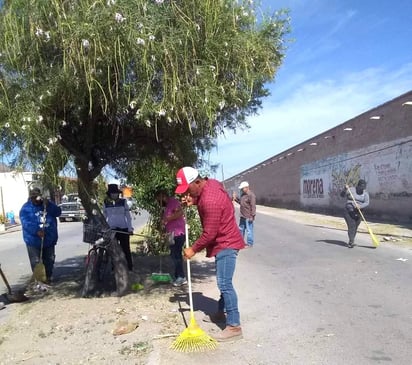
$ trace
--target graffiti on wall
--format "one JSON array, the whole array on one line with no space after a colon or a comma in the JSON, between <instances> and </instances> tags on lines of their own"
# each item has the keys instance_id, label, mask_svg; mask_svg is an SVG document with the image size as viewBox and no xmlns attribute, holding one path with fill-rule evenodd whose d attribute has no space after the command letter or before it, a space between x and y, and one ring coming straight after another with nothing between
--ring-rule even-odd
<instances>
[{"instance_id":1,"label":"graffiti on wall","mask_svg":"<svg viewBox=\"0 0 412 365\"><path fill-rule=\"evenodd\" d=\"M301 180L300 187L301 204L306 205L328 205L336 203L343 188L347 185L354 186L360 178L366 179L369 193L380 200L398 196L410 196L412 192L412 141L410 137L376 145L372 145L365 148L330 157L301 166Z\"/></svg>"},{"instance_id":2,"label":"graffiti on wall","mask_svg":"<svg viewBox=\"0 0 412 365\"><path fill-rule=\"evenodd\" d=\"M329 188L329 195L332 200L334 200L339 196L341 191L343 190L346 185L355 186L361 177L361 166L358 162L348 166L345 164L341 164L332 169L331 173L332 175L331 181L331 185Z\"/></svg>"},{"instance_id":3,"label":"graffiti on wall","mask_svg":"<svg viewBox=\"0 0 412 365\"><path fill-rule=\"evenodd\" d=\"M303 188L302 195L306 198L324 198L323 178L315 178L313 179L304 179L303 182Z\"/></svg>"},{"instance_id":4,"label":"graffiti on wall","mask_svg":"<svg viewBox=\"0 0 412 365\"><path fill-rule=\"evenodd\" d=\"M378 181L379 184L382 190L389 190L392 185L396 184L396 183L399 178L396 166L389 162L384 162L386 163L375 163L374 166L375 171Z\"/></svg>"}]
</instances>

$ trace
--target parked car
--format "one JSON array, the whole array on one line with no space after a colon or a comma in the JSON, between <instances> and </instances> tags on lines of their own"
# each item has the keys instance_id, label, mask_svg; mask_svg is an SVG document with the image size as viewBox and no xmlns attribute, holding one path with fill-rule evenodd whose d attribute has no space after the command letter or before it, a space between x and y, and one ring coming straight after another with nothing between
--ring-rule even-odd
<instances>
[{"instance_id":1,"label":"parked car","mask_svg":"<svg viewBox=\"0 0 412 365\"><path fill-rule=\"evenodd\" d=\"M81 201L77 194L69 194L63 198L63 202L59 205L62 211L62 212L59 218L59 222L72 221L80 221L84 219L85 215L85 210L81 203Z\"/></svg>"}]
</instances>

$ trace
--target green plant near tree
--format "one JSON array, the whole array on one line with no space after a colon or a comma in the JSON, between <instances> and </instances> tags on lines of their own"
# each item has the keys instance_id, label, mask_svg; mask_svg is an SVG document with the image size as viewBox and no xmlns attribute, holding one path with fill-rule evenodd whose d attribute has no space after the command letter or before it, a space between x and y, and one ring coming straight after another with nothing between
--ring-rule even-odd
<instances>
[{"instance_id":1,"label":"green plant near tree","mask_svg":"<svg viewBox=\"0 0 412 365\"><path fill-rule=\"evenodd\" d=\"M134 191L134 196L138 206L147 211L150 215L150 219L144 233L153 238L146 239L146 243L149 247L149 251L156 253L167 252L169 248L167 238L164 233L161 223L161 208L156 199L157 192L161 190L167 191L170 196L173 196L176 185L175 175L178 169L178 165L169 163L158 158L152 158L152 159L136 163L133 167L129 169L127 177L128 181L133 181L138 182ZM184 210L189 227L189 244L193 243L200 235L201 231L201 226L196 207L188 207Z\"/></svg>"}]
</instances>

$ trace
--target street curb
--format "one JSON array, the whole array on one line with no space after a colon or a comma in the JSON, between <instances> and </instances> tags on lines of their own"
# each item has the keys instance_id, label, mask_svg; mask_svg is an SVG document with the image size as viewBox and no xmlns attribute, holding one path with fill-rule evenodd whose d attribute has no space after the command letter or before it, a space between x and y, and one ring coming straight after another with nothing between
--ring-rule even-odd
<instances>
[{"instance_id":1,"label":"street curb","mask_svg":"<svg viewBox=\"0 0 412 365\"><path fill-rule=\"evenodd\" d=\"M338 229L347 230L346 224L343 217L338 217L329 215L325 215L317 213L313 213L302 211L292 210L262 206L257 206L257 212L261 214L271 215L283 219L298 221L318 225L325 228ZM374 234L385 237L412 239L412 229L406 225L391 223L383 223L367 222ZM368 233L368 229L362 221L357 232Z\"/></svg>"},{"instance_id":2,"label":"street curb","mask_svg":"<svg viewBox=\"0 0 412 365\"><path fill-rule=\"evenodd\" d=\"M0 231L0 235L3 234L5 234L13 232L20 231L21 229L21 225L19 224L14 224L16 225L11 225L7 226L5 231Z\"/></svg>"}]
</instances>

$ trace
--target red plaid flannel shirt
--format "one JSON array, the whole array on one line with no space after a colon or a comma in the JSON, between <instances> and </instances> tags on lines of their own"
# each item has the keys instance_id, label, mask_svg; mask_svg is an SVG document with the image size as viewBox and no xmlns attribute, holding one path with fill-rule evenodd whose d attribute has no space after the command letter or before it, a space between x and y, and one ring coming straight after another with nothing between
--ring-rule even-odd
<instances>
[{"instance_id":1,"label":"red plaid flannel shirt","mask_svg":"<svg viewBox=\"0 0 412 365\"><path fill-rule=\"evenodd\" d=\"M197 206L203 229L200 238L193 244L192 248L196 253L206 248L206 257L215 257L217 253L224 249L241 249L245 247L244 241L241 235L237 224L232 201L220 182L214 179L208 179L197 200Z\"/></svg>"}]
</instances>

